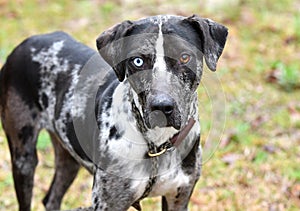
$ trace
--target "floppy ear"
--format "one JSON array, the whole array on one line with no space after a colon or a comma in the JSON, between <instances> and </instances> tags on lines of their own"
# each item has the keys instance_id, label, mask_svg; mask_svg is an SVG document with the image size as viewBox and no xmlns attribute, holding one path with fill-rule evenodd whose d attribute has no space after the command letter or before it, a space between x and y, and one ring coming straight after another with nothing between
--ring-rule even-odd
<instances>
[{"instance_id":1,"label":"floppy ear","mask_svg":"<svg viewBox=\"0 0 300 211\"><path fill-rule=\"evenodd\" d=\"M228 33L228 29L226 27L211 20L210 19L202 18L196 15L195 15L188 17L186 20L192 24L199 34L202 40L203 44L202 44L204 56L206 63L210 70L214 71L216 70L217 62L223 51Z\"/></svg>"},{"instance_id":2,"label":"floppy ear","mask_svg":"<svg viewBox=\"0 0 300 211\"><path fill-rule=\"evenodd\" d=\"M122 39L128 32L132 27L130 27L134 24L130 21L126 21L114 26L101 34L97 39L96 42L97 48L100 54L103 58L114 70L119 80L119 81L123 81L125 77L125 69L123 63L123 59L124 55L121 55L123 42L122 43Z\"/></svg>"}]
</instances>

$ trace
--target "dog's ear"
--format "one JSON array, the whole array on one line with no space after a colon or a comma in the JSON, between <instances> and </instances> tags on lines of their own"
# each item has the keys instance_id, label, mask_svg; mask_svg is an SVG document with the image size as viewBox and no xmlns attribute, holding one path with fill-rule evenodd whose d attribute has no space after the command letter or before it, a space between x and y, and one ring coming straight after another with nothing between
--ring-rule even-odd
<instances>
[{"instance_id":1,"label":"dog's ear","mask_svg":"<svg viewBox=\"0 0 300 211\"><path fill-rule=\"evenodd\" d=\"M119 81L123 81L125 77L125 68L123 64L124 63L123 61L124 55L121 55L122 49L122 43L123 43L121 39L127 34L133 24L131 21L125 21L121 23L116 25L104 32L97 38L96 42L97 48L100 54L103 58L114 70L119 80Z\"/></svg>"},{"instance_id":2,"label":"dog's ear","mask_svg":"<svg viewBox=\"0 0 300 211\"><path fill-rule=\"evenodd\" d=\"M223 51L227 37L228 33L228 29L226 27L211 20L210 19L202 18L196 15L192 15L194 16L191 16L186 19L196 30L199 34L202 40L203 44L202 44L204 56L206 63L210 70L214 71L216 70L217 62Z\"/></svg>"}]
</instances>

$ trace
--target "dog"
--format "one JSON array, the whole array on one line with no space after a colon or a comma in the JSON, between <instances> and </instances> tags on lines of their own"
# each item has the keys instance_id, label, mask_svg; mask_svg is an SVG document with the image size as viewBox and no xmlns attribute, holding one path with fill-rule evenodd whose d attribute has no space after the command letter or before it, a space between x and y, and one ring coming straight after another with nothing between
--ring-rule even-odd
<instances>
[{"instance_id":1,"label":"dog","mask_svg":"<svg viewBox=\"0 0 300 211\"><path fill-rule=\"evenodd\" d=\"M177 211L187 210L189 200L196 182L200 176L201 166L200 125L198 117L197 90L203 71L203 59L210 70L215 71L218 60L224 48L228 32L226 27L211 20L194 15L187 17L167 15L160 15L133 21L125 21L114 26L101 34L96 41L98 52L76 41L64 32L56 32L30 37L17 46L9 56L1 71L0 80L0 88L1 120L9 145L11 156L14 184L20 210L25 211L30 210L34 175L38 161L36 148L37 138L40 130L45 129L49 132L55 153L55 174L48 192L42 202L47 210L58 210L64 195L76 176L81 165L94 175L92 194L92 210L127 210L132 206L141 211L140 200L147 197L162 196L162 210ZM84 81L83 73L96 70L96 75L87 74ZM91 83L94 88L86 89Z\"/></svg>"}]
</instances>

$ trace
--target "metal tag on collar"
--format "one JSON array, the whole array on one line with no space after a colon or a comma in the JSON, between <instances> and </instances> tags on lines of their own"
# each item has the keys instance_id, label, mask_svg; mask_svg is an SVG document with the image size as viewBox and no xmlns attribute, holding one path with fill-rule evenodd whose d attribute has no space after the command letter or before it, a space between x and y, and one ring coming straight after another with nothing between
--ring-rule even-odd
<instances>
[{"instance_id":1,"label":"metal tag on collar","mask_svg":"<svg viewBox=\"0 0 300 211\"><path fill-rule=\"evenodd\" d=\"M175 147L169 142L165 143L162 147L158 147L160 148L158 149L162 148L161 149L159 152L155 153L153 153L149 151L148 154L149 157L154 157L159 156L165 153L166 152L170 152L175 150Z\"/></svg>"},{"instance_id":2,"label":"metal tag on collar","mask_svg":"<svg viewBox=\"0 0 300 211\"><path fill-rule=\"evenodd\" d=\"M162 150L156 153L153 153L149 151L148 154L149 157L156 157L161 155L165 153L167 150L168 149L164 148Z\"/></svg>"}]
</instances>

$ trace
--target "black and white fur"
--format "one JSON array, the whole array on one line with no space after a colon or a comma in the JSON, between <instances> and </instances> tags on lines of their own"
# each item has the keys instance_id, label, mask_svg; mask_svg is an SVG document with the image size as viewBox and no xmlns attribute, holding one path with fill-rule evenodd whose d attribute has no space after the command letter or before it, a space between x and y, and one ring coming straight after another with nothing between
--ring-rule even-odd
<instances>
[{"instance_id":1,"label":"black and white fur","mask_svg":"<svg viewBox=\"0 0 300 211\"><path fill-rule=\"evenodd\" d=\"M59 209L63 195L76 177L80 165L86 167L94 176L92 202L94 210L127 210L131 205L140 210L138 202L145 197L162 196L162 210L187 210L188 202L194 186L200 175L201 163L201 150L199 145L200 125L198 120L197 95L196 90L201 78L204 58L209 68L215 71L217 62L221 54L226 41L227 29L218 23L194 15L189 17L173 16L155 16L132 22L126 21L113 27L101 34L97 40L97 49L102 57L115 71L99 70L104 76L99 83L93 114L96 118L98 131L96 139L92 140L93 150L92 154L83 149L81 140L77 138L74 123L76 118L84 116L85 100L76 101L74 95L81 71L87 62L97 53L93 50L74 40L67 34L60 32L30 37L15 48L2 68L0 77L1 87L0 97L2 122L7 138L11 154L14 182L20 210L30 210L32 193L34 172L38 161L36 150L36 141L39 131L44 128L49 132L55 151L55 174L50 188L43 202L47 210ZM181 132L191 117L197 121L179 146L155 158L148 157L149 143L156 148ZM188 54L188 63L180 62L187 57Z\"/></svg>"}]
</instances>

